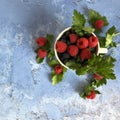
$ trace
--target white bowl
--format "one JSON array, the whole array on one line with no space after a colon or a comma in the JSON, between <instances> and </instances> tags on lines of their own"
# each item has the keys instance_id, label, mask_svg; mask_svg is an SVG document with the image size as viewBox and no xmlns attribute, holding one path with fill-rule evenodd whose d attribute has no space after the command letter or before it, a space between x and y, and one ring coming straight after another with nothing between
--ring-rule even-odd
<instances>
[{"instance_id":1,"label":"white bowl","mask_svg":"<svg viewBox=\"0 0 120 120\"><path fill-rule=\"evenodd\" d=\"M54 48L55 56L59 62L62 66L68 69L70 67L68 67L59 59L56 48L56 44L57 42L62 36L65 32L71 29L71 27L69 27L65 29L61 32L60 33L57 37L54 44ZM98 43L96 53L98 56L100 53L103 54L107 53L108 49L107 51L107 48L100 48L100 45L98 41ZM93 32L92 34L95 36L96 36Z\"/></svg>"}]
</instances>

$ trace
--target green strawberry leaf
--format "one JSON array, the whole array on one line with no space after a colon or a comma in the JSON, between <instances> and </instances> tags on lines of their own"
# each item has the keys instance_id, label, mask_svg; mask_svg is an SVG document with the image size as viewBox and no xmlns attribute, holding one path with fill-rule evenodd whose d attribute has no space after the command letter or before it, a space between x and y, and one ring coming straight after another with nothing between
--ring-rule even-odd
<instances>
[{"instance_id":1,"label":"green strawberry leaf","mask_svg":"<svg viewBox=\"0 0 120 120\"><path fill-rule=\"evenodd\" d=\"M54 38L55 37L51 34L47 34L46 37L46 39L50 42L48 43L52 44L52 42Z\"/></svg>"},{"instance_id":2,"label":"green strawberry leaf","mask_svg":"<svg viewBox=\"0 0 120 120\"><path fill-rule=\"evenodd\" d=\"M105 37L97 36L99 40L100 47L104 47L103 48L105 47L106 38Z\"/></svg>"},{"instance_id":3,"label":"green strawberry leaf","mask_svg":"<svg viewBox=\"0 0 120 120\"><path fill-rule=\"evenodd\" d=\"M40 59L42 58L39 58L38 54L36 57L36 61L38 64L43 62L44 58Z\"/></svg>"},{"instance_id":4,"label":"green strawberry leaf","mask_svg":"<svg viewBox=\"0 0 120 120\"><path fill-rule=\"evenodd\" d=\"M58 60L52 60L48 63L49 65L50 66L54 67L55 65L59 65L60 64Z\"/></svg>"},{"instance_id":5,"label":"green strawberry leaf","mask_svg":"<svg viewBox=\"0 0 120 120\"><path fill-rule=\"evenodd\" d=\"M82 27L82 29L86 35L88 33L92 33L96 30L95 29L90 27L84 27L86 26Z\"/></svg>"},{"instance_id":6,"label":"green strawberry leaf","mask_svg":"<svg viewBox=\"0 0 120 120\"><path fill-rule=\"evenodd\" d=\"M86 20L83 14L82 14L76 10L74 10L74 12L72 24L72 28L78 35L83 36L84 35L84 31L82 29L83 26L85 26Z\"/></svg>"},{"instance_id":7,"label":"green strawberry leaf","mask_svg":"<svg viewBox=\"0 0 120 120\"><path fill-rule=\"evenodd\" d=\"M93 85L97 87L101 86L105 84L107 84L107 80L108 79L104 78L101 80L94 80L92 83Z\"/></svg>"},{"instance_id":8,"label":"green strawberry leaf","mask_svg":"<svg viewBox=\"0 0 120 120\"><path fill-rule=\"evenodd\" d=\"M85 15L83 15L79 12L76 10L74 10L73 23L72 21L73 26L77 26L81 27L85 25L86 20L84 16Z\"/></svg>"},{"instance_id":9,"label":"green strawberry leaf","mask_svg":"<svg viewBox=\"0 0 120 120\"><path fill-rule=\"evenodd\" d=\"M54 50L52 50L48 52L48 56L49 60L52 60L54 58L55 54L54 55Z\"/></svg>"},{"instance_id":10,"label":"green strawberry leaf","mask_svg":"<svg viewBox=\"0 0 120 120\"><path fill-rule=\"evenodd\" d=\"M106 38L105 47L116 47L116 43L114 42L113 41L113 37L119 34L120 34L120 32L117 32L116 28L114 27L116 26L112 26L107 32L106 34Z\"/></svg>"}]
</instances>

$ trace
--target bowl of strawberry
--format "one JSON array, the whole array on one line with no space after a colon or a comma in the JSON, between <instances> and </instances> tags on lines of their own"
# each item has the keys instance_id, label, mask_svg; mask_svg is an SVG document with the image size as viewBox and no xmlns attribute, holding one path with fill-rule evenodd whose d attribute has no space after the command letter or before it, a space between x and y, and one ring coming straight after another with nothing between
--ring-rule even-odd
<instances>
[{"instance_id":1,"label":"bowl of strawberry","mask_svg":"<svg viewBox=\"0 0 120 120\"><path fill-rule=\"evenodd\" d=\"M97 37L94 33L88 34L86 34L82 36L78 35L70 26L69 28L67 28L60 33L56 39L54 46L55 55L60 64L66 68L70 68L67 65L68 62L71 61L82 65L87 64L87 61L92 58L93 53L94 54L105 53L107 52L107 49L105 48L100 48L99 42Z\"/></svg>"}]
</instances>

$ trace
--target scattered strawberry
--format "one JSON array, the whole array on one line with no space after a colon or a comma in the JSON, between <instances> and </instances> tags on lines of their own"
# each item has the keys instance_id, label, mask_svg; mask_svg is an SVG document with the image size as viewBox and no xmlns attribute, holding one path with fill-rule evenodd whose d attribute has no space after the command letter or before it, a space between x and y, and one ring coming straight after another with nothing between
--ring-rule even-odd
<instances>
[{"instance_id":1,"label":"scattered strawberry","mask_svg":"<svg viewBox=\"0 0 120 120\"><path fill-rule=\"evenodd\" d=\"M36 43L41 47L45 45L47 43L47 39L44 37L40 37L36 39Z\"/></svg>"},{"instance_id":2,"label":"scattered strawberry","mask_svg":"<svg viewBox=\"0 0 120 120\"><path fill-rule=\"evenodd\" d=\"M98 38L95 36L90 36L88 39L89 47L92 48L96 47L98 43Z\"/></svg>"},{"instance_id":3,"label":"scattered strawberry","mask_svg":"<svg viewBox=\"0 0 120 120\"><path fill-rule=\"evenodd\" d=\"M70 56L75 57L78 53L79 52L78 47L74 45L70 45L68 48L68 52Z\"/></svg>"},{"instance_id":4,"label":"scattered strawberry","mask_svg":"<svg viewBox=\"0 0 120 120\"><path fill-rule=\"evenodd\" d=\"M56 65L54 68L55 73L57 74L61 74L63 71L63 67L60 65Z\"/></svg>"},{"instance_id":5,"label":"scattered strawberry","mask_svg":"<svg viewBox=\"0 0 120 120\"><path fill-rule=\"evenodd\" d=\"M41 59L47 56L47 51L45 50L39 49L38 51L38 55Z\"/></svg>"},{"instance_id":6,"label":"scattered strawberry","mask_svg":"<svg viewBox=\"0 0 120 120\"><path fill-rule=\"evenodd\" d=\"M88 99L94 99L96 96L96 92L95 91L91 91L90 94L89 94L85 97Z\"/></svg>"},{"instance_id":7,"label":"scattered strawberry","mask_svg":"<svg viewBox=\"0 0 120 120\"><path fill-rule=\"evenodd\" d=\"M94 79L98 80L102 80L104 77L98 74L95 74L93 75Z\"/></svg>"},{"instance_id":8,"label":"scattered strawberry","mask_svg":"<svg viewBox=\"0 0 120 120\"><path fill-rule=\"evenodd\" d=\"M70 43L75 43L77 41L78 37L78 35L76 34L70 34L69 37L70 39Z\"/></svg>"},{"instance_id":9,"label":"scattered strawberry","mask_svg":"<svg viewBox=\"0 0 120 120\"><path fill-rule=\"evenodd\" d=\"M87 48L88 46L88 39L83 37L77 40L77 44L78 48L83 49L83 48Z\"/></svg>"},{"instance_id":10,"label":"scattered strawberry","mask_svg":"<svg viewBox=\"0 0 120 120\"><path fill-rule=\"evenodd\" d=\"M83 60L87 60L91 58L92 55L90 50L87 48L83 49L82 49L80 54L80 58Z\"/></svg>"},{"instance_id":11,"label":"scattered strawberry","mask_svg":"<svg viewBox=\"0 0 120 120\"><path fill-rule=\"evenodd\" d=\"M56 48L57 52L61 53L65 52L67 48L67 44L65 42L61 41L57 41L56 46Z\"/></svg>"},{"instance_id":12,"label":"scattered strawberry","mask_svg":"<svg viewBox=\"0 0 120 120\"><path fill-rule=\"evenodd\" d=\"M96 20L94 24L94 27L97 29L101 29L104 25L104 21L100 19L101 20Z\"/></svg>"}]
</instances>

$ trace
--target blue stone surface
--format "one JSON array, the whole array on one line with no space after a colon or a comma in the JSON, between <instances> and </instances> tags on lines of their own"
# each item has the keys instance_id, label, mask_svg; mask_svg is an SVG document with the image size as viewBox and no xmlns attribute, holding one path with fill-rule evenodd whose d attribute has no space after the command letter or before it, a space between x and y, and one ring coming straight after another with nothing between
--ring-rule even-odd
<instances>
[{"instance_id":1,"label":"blue stone surface","mask_svg":"<svg viewBox=\"0 0 120 120\"><path fill-rule=\"evenodd\" d=\"M87 75L77 76L72 70L68 70L62 82L61 82L55 86L51 85L49 74L50 76L51 70L45 61L41 64L37 64L35 60L36 55L34 51L36 47L35 38L41 36L45 36L47 33L52 34L56 37L60 31L71 25L72 20L73 10L76 9L86 15L88 9L93 9L99 12L103 15L106 16L110 24L109 26L115 25L118 31L120 31L120 0L0 0L0 120L119 120L120 118L120 94L119 96L120 88L120 36L115 37L114 41L118 43L116 48L112 48L108 51L116 58L115 69L116 79L115 81L109 80L107 85L99 88L102 94L97 96L95 100L85 100L79 97L78 88L81 90L88 84Z\"/></svg>"}]
</instances>

